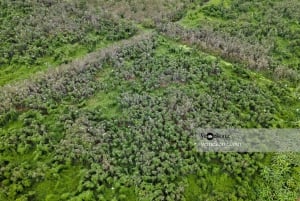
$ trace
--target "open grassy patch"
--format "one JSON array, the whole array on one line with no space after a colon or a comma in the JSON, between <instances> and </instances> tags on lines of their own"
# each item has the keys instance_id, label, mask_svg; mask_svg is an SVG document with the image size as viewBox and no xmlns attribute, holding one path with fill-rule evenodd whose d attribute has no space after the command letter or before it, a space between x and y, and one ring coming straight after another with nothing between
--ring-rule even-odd
<instances>
[{"instance_id":1,"label":"open grassy patch","mask_svg":"<svg viewBox=\"0 0 300 201\"><path fill-rule=\"evenodd\" d=\"M45 179L34 187L34 191L35 190L37 195L36 199L39 200L51 200L56 201L71 197L69 196L75 193L79 185L85 170L80 166L75 166L73 167L67 167L60 171L60 172L47 175Z\"/></svg>"}]
</instances>

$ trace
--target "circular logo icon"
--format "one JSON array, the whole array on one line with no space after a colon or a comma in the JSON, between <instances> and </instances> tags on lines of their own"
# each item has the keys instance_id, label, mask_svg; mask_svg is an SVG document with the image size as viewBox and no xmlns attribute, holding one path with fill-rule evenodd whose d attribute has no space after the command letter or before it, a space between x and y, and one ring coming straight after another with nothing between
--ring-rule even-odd
<instances>
[{"instance_id":1,"label":"circular logo icon","mask_svg":"<svg viewBox=\"0 0 300 201\"><path fill-rule=\"evenodd\" d=\"M214 136L212 133L207 133L207 139L209 140L213 140Z\"/></svg>"}]
</instances>

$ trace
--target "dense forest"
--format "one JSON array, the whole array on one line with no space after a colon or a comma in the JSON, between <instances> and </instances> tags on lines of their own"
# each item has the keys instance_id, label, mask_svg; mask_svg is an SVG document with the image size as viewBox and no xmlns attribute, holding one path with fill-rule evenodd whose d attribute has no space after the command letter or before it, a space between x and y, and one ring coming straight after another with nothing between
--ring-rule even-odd
<instances>
[{"instance_id":1,"label":"dense forest","mask_svg":"<svg viewBox=\"0 0 300 201\"><path fill-rule=\"evenodd\" d=\"M165 1L151 0L90 0L84 1L56 0L0 0L0 200L7 201L92 201L96 200L157 201L298 201L300 197L300 154L296 152L201 152L197 147L197 128L261 128L276 129L287 128L300 129L300 4L298 0L169 0Z\"/></svg>"}]
</instances>

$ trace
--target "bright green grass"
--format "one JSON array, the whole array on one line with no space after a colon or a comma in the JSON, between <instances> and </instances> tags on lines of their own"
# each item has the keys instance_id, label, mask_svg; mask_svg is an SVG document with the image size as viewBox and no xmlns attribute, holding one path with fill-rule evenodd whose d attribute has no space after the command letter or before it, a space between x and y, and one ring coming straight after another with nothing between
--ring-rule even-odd
<instances>
[{"instance_id":1,"label":"bright green grass","mask_svg":"<svg viewBox=\"0 0 300 201\"><path fill-rule=\"evenodd\" d=\"M61 199L61 197L67 197L72 193L70 192L75 192L78 187L81 178L87 170L80 166L75 166L73 167L68 167L64 169L60 172L58 173L54 173L47 175L46 179L35 186L34 188L35 192L36 190L37 200L46 200L57 201Z\"/></svg>"},{"instance_id":2,"label":"bright green grass","mask_svg":"<svg viewBox=\"0 0 300 201\"><path fill-rule=\"evenodd\" d=\"M229 193L233 192L235 187L235 183L234 179L229 176L229 175L225 173L218 172L205 177L200 177L196 175L189 175L187 178L188 184L185 189L185 198L189 201L198 201L199 199L199 195L207 195L214 192L221 192L229 194ZM205 188L206 188L205 192L202 191L203 187L204 186L199 186L199 180L200 180L204 178L207 183Z\"/></svg>"},{"instance_id":3,"label":"bright green grass","mask_svg":"<svg viewBox=\"0 0 300 201\"><path fill-rule=\"evenodd\" d=\"M117 117L123 113L121 111L117 104L117 98L119 95L120 94L116 91L112 91L110 92L100 92L98 93L93 97L86 101L86 108L92 110L99 110L103 113L103 117L106 118L111 119L115 117Z\"/></svg>"},{"instance_id":4,"label":"bright green grass","mask_svg":"<svg viewBox=\"0 0 300 201\"><path fill-rule=\"evenodd\" d=\"M231 0L211 0L203 4L202 6L198 5L198 4L193 7L193 9L189 9L185 15L182 19L178 21L178 23L185 27L190 28L197 27L204 21L212 23L217 23L224 20L220 18L218 18L207 16L203 13L201 11L202 8L207 7L213 5L218 5L222 4L225 8L228 8L230 5Z\"/></svg>"},{"instance_id":5,"label":"bright green grass","mask_svg":"<svg viewBox=\"0 0 300 201\"><path fill-rule=\"evenodd\" d=\"M101 90L91 97L90 98L85 100L84 104L86 109L91 110L100 110L102 113L104 118L106 118L110 119L116 117L117 117L122 114L122 112L118 105L117 100L120 94L120 91L119 87L113 88L109 87L109 89L103 90ZM112 82L112 78L113 68L109 66L105 66L97 75L96 79L100 84L105 83L110 84L108 83Z\"/></svg>"}]
</instances>

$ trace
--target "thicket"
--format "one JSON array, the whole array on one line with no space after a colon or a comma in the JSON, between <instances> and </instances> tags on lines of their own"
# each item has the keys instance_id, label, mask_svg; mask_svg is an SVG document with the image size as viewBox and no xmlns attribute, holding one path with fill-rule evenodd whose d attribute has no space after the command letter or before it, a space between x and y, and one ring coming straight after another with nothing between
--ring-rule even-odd
<instances>
[{"instance_id":1,"label":"thicket","mask_svg":"<svg viewBox=\"0 0 300 201\"><path fill-rule=\"evenodd\" d=\"M0 18L0 66L9 66L13 65L16 69L20 66L24 65L30 67L43 64L46 60L42 58L47 58L47 62L52 61L59 63L64 63L69 62L69 57L72 57L72 50L68 50L63 47L67 45L79 44L91 51L95 50L97 45L101 42L106 41L113 41L127 38L135 34L137 30L135 26L129 22L124 20L117 20L103 10L97 9L90 6L86 2L62 1L11 1L1 0L0 5L1 9Z\"/></svg>"},{"instance_id":2,"label":"thicket","mask_svg":"<svg viewBox=\"0 0 300 201\"><path fill-rule=\"evenodd\" d=\"M189 12L180 23L187 26L192 25L194 31L200 35L210 29L208 39L202 38L211 41L208 46L214 48L212 49L221 52L226 58L226 48L230 52L232 46L236 50L233 56L250 62L250 66L257 68L263 68L274 71L275 75L281 78L286 77L292 77L293 81L299 75L299 38L300 34L299 19L299 12L295 11L300 9L299 1L294 0L282 1L273 1L269 0L263 1L234 1L228 2L222 1L214 3L210 3L199 6ZM187 40L194 42L198 37L188 37ZM201 45L206 45L207 42L200 42ZM186 35L190 34L192 31L186 31ZM168 31L172 33L175 28ZM226 33L225 36L221 34L219 33ZM181 35L179 37L187 38ZM259 55L254 57L255 54Z\"/></svg>"},{"instance_id":3,"label":"thicket","mask_svg":"<svg viewBox=\"0 0 300 201\"><path fill-rule=\"evenodd\" d=\"M291 111L284 105L287 97L292 105L296 100L289 96L289 92L274 83L257 85L248 80L250 75L239 66L227 67L220 60L212 59L194 50L183 47L161 38L157 40L152 34L137 36L122 45L106 49L90 55L80 63L76 62L57 71L51 71L21 87L5 87L0 93L6 94L1 102L8 99L12 100L9 106L3 105L2 109L6 112L15 110L21 114L8 123L19 122L20 126L1 132L1 169L0 176L3 187L1 192L5 199L37 199L36 185L45 181L52 174L59 175L65 167L80 165L87 169L74 191L58 196L56 200L130 200L133 193L138 200L190 200L188 188L196 188L200 193L196 195L201 199L222 200L259 200L257 190L264 194L275 193L278 198L281 194L275 190L285 188L288 195L284 200L296 197L299 184L296 175L287 173L295 171L299 168L299 164L294 164L294 160L286 160L289 170L277 185L270 184L270 179L264 169L264 162L269 155L260 153L200 153L197 149L194 138L197 127L293 127L292 121L298 121L300 116L290 115L290 121L282 123L288 118L284 114ZM111 101L117 109L118 113L111 117L107 117L101 104L91 109L85 99L98 92L104 95L99 101L112 92L116 94ZM232 182L240 187L220 190L214 189L218 182L212 181L210 173L226 177L225 182ZM29 156L28 160L36 161L26 167L26 159L17 165L9 156ZM108 75L101 80L98 76L106 69ZM190 174L198 181L191 185ZM25 110L18 110L18 103L22 103ZM286 181L295 181L286 188ZM88 87L92 90L83 93ZM260 188L265 185L264 192ZM273 169L268 172L272 175ZM260 181L260 175L264 175Z\"/></svg>"},{"instance_id":4,"label":"thicket","mask_svg":"<svg viewBox=\"0 0 300 201\"><path fill-rule=\"evenodd\" d=\"M290 88L285 82L276 82L254 73L237 64L233 65L152 33L146 33L131 38L99 51L91 53L84 58L34 76L30 79L0 88L0 200L169 200L281 200L285 201L296 200L300 193L299 154L229 153L202 153L197 150L196 129L209 127L218 128L272 128L299 127L300 118L299 107L299 93ZM114 21L112 15L106 16L101 9L105 8L122 18L133 19L153 26L154 21L158 21L158 30L173 38L180 39L186 42L200 44L203 48L218 52L225 57L238 61L245 61L253 68L261 68L275 71L269 52L262 47L262 43L243 39L233 34L224 34L219 30L202 27L198 30L187 30L172 23L160 24L163 20L156 18L167 18L172 15L171 20L176 21L183 14L179 11L185 7L184 2L169 0L169 4L153 1L100 1L93 1L72 3L65 1L1 1L1 6L5 7L1 20L15 20L17 26L20 30L19 20L28 28L34 27L16 17L21 16L30 19L30 12L39 17L39 12L49 15L51 19L56 19L54 38L66 39L66 43L79 42L86 44L95 44L95 40L117 40L131 36L136 30L131 24L123 21ZM225 7L214 6L202 8L204 13L213 17L221 16L225 19L232 19ZM48 22L45 17L35 21L38 29ZM65 175L70 176L71 184L64 180ZM44 37L47 32L42 31L37 34ZM247 0L240 3L247 9ZM290 13L287 17L294 18L297 14ZM92 36L93 40L83 40ZM77 33L68 32L69 28ZM61 192L56 190L62 185ZM61 31L67 35L60 36ZM66 186L74 186L71 190ZM16 46L23 41L17 41ZM293 9L290 5L287 10ZM105 38L109 36L117 38Z\"/></svg>"},{"instance_id":5,"label":"thicket","mask_svg":"<svg viewBox=\"0 0 300 201\"><path fill-rule=\"evenodd\" d=\"M41 73L32 77L30 81L26 80L13 85L7 85L1 88L1 101L0 110L1 124L2 126L11 119L13 120L16 112L20 112L32 109L40 109L46 111L47 106L56 105L64 98L82 100L95 92L98 86L96 84L95 75L102 67L103 63L107 62L112 65L119 65L122 55L126 55L130 54L133 57L141 53L150 49L155 45L152 32L134 37L130 40L111 46L107 49L92 53L88 55L83 59L77 60L69 64L61 66L58 68L49 70L45 73Z\"/></svg>"},{"instance_id":6,"label":"thicket","mask_svg":"<svg viewBox=\"0 0 300 201\"><path fill-rule=\"evenodd\" d=\"M121 18L130 19L143 24L149 27L153 27L155 21L160 21L164 20L171 21L176 21L180 19L184 14L184 10L194 1L188 0L167 0L163 2L156 0L148 1L150 0L133 0L129 1L123 0L115 0L111 1L103 0L92 0L88 1L90 5L95 6L108 11L108 12L113 14Z\"/></svg>"},{"instance_id":7,"label":"thicket","mask_svg":"<svg viewBox=\"0 0 300 201\"><path fill-rule=\"evenodd\" d=\"M272 47L263 46L259 43L252 44L235 36L231 36L223 32L213 30L211 27L202 27L198 29L187 29L182 26L171 22L167 23L157 24L157 28L159 32L173 39L181 41L190 45L198 45L202 49L219 55L226 59L235 62L244 63L248 68L256 70L264 71L270 73L274 78L279 79L288 79L294 82L298 82L300 79L299 75L296 70L288 68L283 65L276 64L269 55L269 50Z\"/></svg>"}]
</instances>

